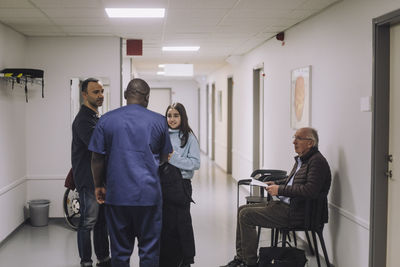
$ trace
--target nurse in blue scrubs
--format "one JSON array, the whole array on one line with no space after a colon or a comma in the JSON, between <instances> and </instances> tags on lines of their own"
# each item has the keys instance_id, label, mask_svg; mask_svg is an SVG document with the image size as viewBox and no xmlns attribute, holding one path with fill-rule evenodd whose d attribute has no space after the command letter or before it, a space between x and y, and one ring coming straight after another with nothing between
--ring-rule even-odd
<instances>
[{"instance_id":1,"label":"nurse in blue scrubs","mask_svg":"<svg viewBox=\"0 0 400 267\"><path fill-rule=\"evenodd\" d=\"M95 193L98 203L106 203L106 219L109 230L111 243L112 267L128 267L136 238L138 239L139 254L141 267L159 267L159 249L162 218L162 200L158 169L160 161L165 161L172 150L166 121L164 116L147 109L150 89L147 83L140 79L133 79L129 83L124 95L127 100L127 105L109 112L101 117L93 133L89 147L92 152L92 169L95 187Z\"/></svg>"}]
</instances>

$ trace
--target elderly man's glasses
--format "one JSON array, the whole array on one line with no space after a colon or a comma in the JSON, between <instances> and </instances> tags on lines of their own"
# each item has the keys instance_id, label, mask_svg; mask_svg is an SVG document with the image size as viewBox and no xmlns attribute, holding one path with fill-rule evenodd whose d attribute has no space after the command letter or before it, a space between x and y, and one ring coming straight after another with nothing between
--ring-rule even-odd
<instances>
[{"instance_id":1,"label":"elderly man's glasses","mask_svg":"<svg viewBox=\"0 0 400 267\"><path fill-rule=\"evenodd\" d=\"M308 140L314 140L312 138L302 137L301 137L294 135L293 138L295 140L301 141Z\"/></svg>"}]
</instances>

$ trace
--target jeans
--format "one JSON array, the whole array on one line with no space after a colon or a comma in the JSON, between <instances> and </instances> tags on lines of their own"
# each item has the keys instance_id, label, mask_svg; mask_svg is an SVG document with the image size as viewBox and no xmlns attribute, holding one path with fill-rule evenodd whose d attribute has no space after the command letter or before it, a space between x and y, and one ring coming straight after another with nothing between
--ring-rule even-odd
<instances>
[{"instance_id":1,"label":"jeans","mask_svg":"<svg viewBox=\"0 0 400 267\"><path fill-rule=\"evenodd\" d=\"M104 205L99 205L95 199L94 190L89 190L85 188L78 191L80 200L80 220L77 233L77 238L79 255L81 259L81 264L92 264L92 259L91 230L93 230L93 236L94 250L98 260L103 260L109 257L109 242L104 210Z\"/></svg>"}]
</instances>

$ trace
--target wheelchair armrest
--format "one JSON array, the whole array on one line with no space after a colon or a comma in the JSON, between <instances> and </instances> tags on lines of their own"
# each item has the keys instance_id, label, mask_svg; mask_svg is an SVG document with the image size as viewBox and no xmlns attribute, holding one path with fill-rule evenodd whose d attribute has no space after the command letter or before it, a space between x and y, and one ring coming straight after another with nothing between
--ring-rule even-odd
<instances>
[{"instance_id":1,"label":"wheelchair armrest","mask_svg":"<svg viewBox=\"0 0 400 267\"><path fill-rule=\"evenodd\" d=\"M258 169L252 172L251 177L256 177L254 176L261 175L278 176L282 176L287 174L287 172L283 170L271 169Z\"/></svg>"},{"instance_id":2,"label":"wheelchair armrest","mask_svg":"<svg viewBox=\"0 0 400 267\"><path fill-rule=\"evenodd\" d=\"M261 179L258 180L265 182L270 181L274 181L282 179L289 177L285 175L283 176L275 176L265 175L259 178Z\"/></svg>"},{"instance_id":3,"label":"wheelchair armrest","mask_svg":"<svg viewBox=\"0 0 400 267\"><path fill-rule=\"evenodd\" d=\"M241 185L249 185L251 183L251 179L242 179L238 181L238 186Z\"/></svg>"}]
</instances>

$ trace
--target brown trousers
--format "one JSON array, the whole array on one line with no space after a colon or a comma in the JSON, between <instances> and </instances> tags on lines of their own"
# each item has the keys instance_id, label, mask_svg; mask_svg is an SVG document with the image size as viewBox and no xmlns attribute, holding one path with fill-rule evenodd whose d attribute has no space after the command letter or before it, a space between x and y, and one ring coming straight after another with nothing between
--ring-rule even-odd
<instances>
[{"instance_id":1,"label":"brown trousers","mask_svg":"<svg viewBox=\"0 0 400 267\"><path fill-rule=\"evenodd\" d=\"M289 227L289 205L279 201L271 201L267 203L248 204L239 207L238 212L236 239L236 257L243 261L248 265L253 265L257 263L257 254L258 242L256 226L260 226L264 228Z\"/></svg>"}]
</instances>

